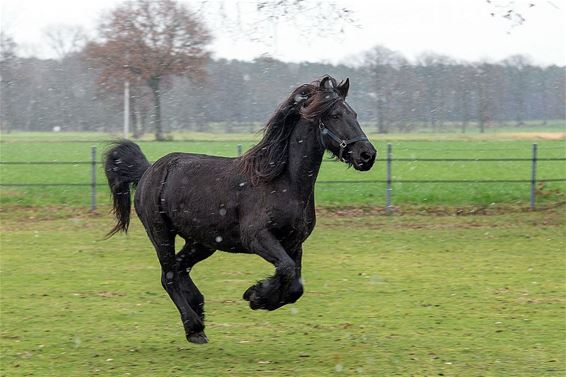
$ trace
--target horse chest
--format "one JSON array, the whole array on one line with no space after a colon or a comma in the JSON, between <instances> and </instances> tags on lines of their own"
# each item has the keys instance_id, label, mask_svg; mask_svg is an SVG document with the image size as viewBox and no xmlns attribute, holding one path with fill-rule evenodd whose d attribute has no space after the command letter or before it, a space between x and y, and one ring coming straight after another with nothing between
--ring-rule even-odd
<instances>
[{"instance_id":1,"label":"horse chest","mask_svg":"<svg viewBox=\"0 0 566 377\"><path fill-rule=\"evenodd\" d=\"M288 207L284 208L273 209L268 212L268 227L284 245L286 244L293 245L297 243L301 243L305 241L313 230L315 223L314 210L306 206L294 205L290 202Z\"/></svg>"}]
</instances>

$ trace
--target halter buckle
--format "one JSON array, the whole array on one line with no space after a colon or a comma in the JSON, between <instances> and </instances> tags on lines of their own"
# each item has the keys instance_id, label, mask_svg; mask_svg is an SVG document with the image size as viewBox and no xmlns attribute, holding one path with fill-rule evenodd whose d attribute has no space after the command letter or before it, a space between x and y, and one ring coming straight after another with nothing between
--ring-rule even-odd
<instances>
[{"instance_id":1,"label":"halter buckle","mask_svg":"<svg viewBox=\"0 0 566 377\"><path fill-rule=\"evenodd\" d=\"M344 140L342 140L339 145L341 149L347 148L345 147L348 145L346 141Z\"/></svg>"}]
</instances>

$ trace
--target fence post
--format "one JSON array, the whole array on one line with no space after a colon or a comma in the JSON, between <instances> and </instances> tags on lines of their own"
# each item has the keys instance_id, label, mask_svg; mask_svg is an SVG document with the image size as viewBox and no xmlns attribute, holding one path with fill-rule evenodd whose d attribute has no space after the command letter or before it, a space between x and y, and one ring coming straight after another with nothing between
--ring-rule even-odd
<instances>
[{"instance_id":1,"label":"fence post","mask_svg":"<svg viewBox=\"0 0 566 377\"><path fill-rule=\"evenodd\" d=\"M96 209L96 146L92 146L91 151L91 201L90 208L93 213Z\"/></svg>"},{"instance_id":2,"label":"fence post","mask_svg":"<svg viewBox=\"0 0 566 377\"><path fill-rule=\"evenodd\" d=\"M391 185L392 155L392 145L388 143L387 146L387 153L386 176L386 215L392 215L391 194L392 189Z\"/></svg>"},{"instance_id":3,"label":"fence post","mask_svg":"<svg viewBox=\"0 0 566 377\"><path fill-rule=\"evenodd\" d=\"M536 194L536 176L537 154L537 144L533 144L532 147L532 159L531 180L530 205L531 210L535 210Z\"/></svg>"},{"instance_id":4,"label":"fence post","mask_svg":"<svg viewBox=\"0 0 566 377\"><path fill-rule=\"evenodd\" d=\"M242 146L243 145L239 144L237 146L237 155L238 157L242 155Z\"/></svg>"}]
</instances>

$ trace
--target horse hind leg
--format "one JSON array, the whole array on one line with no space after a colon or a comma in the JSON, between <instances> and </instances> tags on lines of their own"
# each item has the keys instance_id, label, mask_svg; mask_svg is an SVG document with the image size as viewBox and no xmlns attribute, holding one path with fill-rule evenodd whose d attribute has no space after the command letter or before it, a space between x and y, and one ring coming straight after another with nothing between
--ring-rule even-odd
<instances>
[{"instance_id":1,"label":"horse hind leg","mask_svg":"<svg viewBox=\"0 0 566 377\"><path fill-rule=\"evenodd\" d=\"M182 286L185 279L183 275L179 270L175 254L174 242L175 240L175 233L170 231L164 224L154 224L152 228L148 230L148 234L156 250L158 258L162 268L162 272L161 281L162 285L179 311L184 328L186 337L189 342L200 344L207 343L208 340L204 332L204 324L199 315L192 309L183 292Z\"/></svg>"},{"instance_id":2,"label":"horse hind leg","mask_svg":"<svg viewBox=\"0 0 566 377\"><path fill-rule=\"evenodd\" d=\"M192 280L190 276L190 272L193 266L199 262L211 256L215 251L215 250L207 248L199 244L190 242L186 242L186 243L180 252L176 256L177 265L180 279L179 281L182 293L191 307L197 314L204 324L204 297Z\"/></svg>"}]
</instances>

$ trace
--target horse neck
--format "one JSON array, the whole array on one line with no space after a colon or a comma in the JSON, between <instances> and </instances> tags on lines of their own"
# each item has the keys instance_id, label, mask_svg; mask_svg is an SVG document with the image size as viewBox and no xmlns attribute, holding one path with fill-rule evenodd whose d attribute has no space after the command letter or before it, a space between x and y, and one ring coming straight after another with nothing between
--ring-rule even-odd
<instances>
[{"instance_id":1,"label":"horse neck","mask_svg":"<svg viewBox=\"0 0 566 377\"><path fill-rule=\"evenodd\" d=\"M318 175L324 154L324 149L320 143L319 139L318 128L311 122L301 119L294 128L289 143L288 173L294 187L298 189L299 193L309 197L314 189L314 185Z\"/></svg>"}]
</instances>

